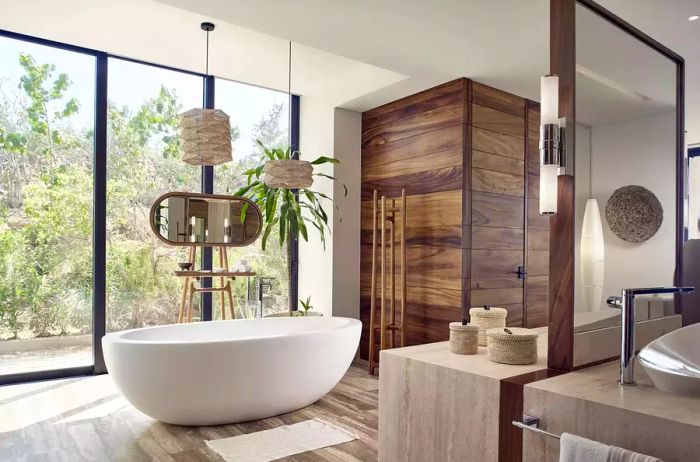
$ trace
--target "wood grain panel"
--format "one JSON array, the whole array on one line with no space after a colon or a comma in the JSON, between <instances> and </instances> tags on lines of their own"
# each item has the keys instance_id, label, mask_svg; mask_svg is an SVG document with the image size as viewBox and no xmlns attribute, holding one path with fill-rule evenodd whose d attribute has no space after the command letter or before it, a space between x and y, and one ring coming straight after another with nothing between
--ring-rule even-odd
<instances>
[{"instance_id":1,"label":"wood grain panel","mask_svg":"<svg viewBox=\"0 0 700 462\"><path fill-rule=\"evenodd\" d=\"M367 111L362 114L362 123L363 127L371 127L391 124L414 114L430 111L439 107L459 102L462 100L465 89L466 79L460 78L389 103Z\"/></svg>"},{"instance_id":2,"label":"wood grain panel","mask_svg":"<svg viewBox=\"0 0 700 462\"><path fill-rule=\"evenodd\" d=\"M518 288L500 289L472 290L471 297L473 307L487 305L496 306L520 304L522 308L523 298L523 292L522 287Z\"/></svg>"},{"instance_id":3,"label":"wood grain panel","mask_svg":"<svg viewBox=\"0 0 700 462\"><path fill-rule=\"evenodd\" d=\"M490 278L472 279L470 282L470 287L475 290L478 289L496 289L523 288L523 280L517 278L516 274L510 274L503 278Z\"/></svg>"},{"instance_id":4,"label":"wood grain panel","mask_svg":"<svg viewBox=\"0 0 700 462\"><path fill-rule=\"evenodd\" d=\"M461 280L462 276L461 271L461 249L425 246L415 246L407 249L407 285L421 287L449 288L459 290L461 287Z\"/></svg>"},{"instance_id":5,"label":"wood grain panel","mask_svg":"<svg viewBox=\"0 0 700 462\"><path fill-rule=\"evenodd\" d=\"M524 160L524 146L521 138L502 134L492 131L482 129L475 126L471 129L472 137L472 149L517 159Z\"/></svg>"},{"instance_id":6,"label":"wood grain panel","mask_svg":"<svg viewBox=\"0 0 700 462\"><path fill-rule=\"evenodd\" d=\"M573 318L574 296L574 260L575 250L574 209L575 199L574 178L570 176L560 176L558 186L558 213L551 219L550 236L550 272L551 276L549 287L549 333L548 338L549 346L548 367L565 371L573 371Z\"/></svg>"},{"instance_id":7,"label":"wood grain panel","mask_svg":"<svg viewBox=\"0 0 700 462\"><path fill-rule=\"evenodd\" d=\"M471 278L499 278L506 279L511 276L514 277L518 267L523 265L523 251L501 250L472 250Z\"/></svg>"},{"instance_id":8,"label":"wood grain panel","mask_svg":"<svg viewBox=\"0 0 700 462\"><path fill-rule=\"evenodd\" d=\"M527 310L526 327L532 328L546 326L548 322L549 276L532 277L528 274L527 283Z\"/></svg>"},{"instance_id":9,"label":"wood grain panel","mask_svg":"<svg viewBox=\"0 0 700 462\"><path fill-rule=\"evenodd\" d=\"M505 227L512 228L522 228L524 219L523 200L521 197L510 196L480 192L473 192L472 197L472 225L479 226Z\"/></svg>"},{"instance_id":10,"label":"wood grain panel","mask_svg":"<svg viewBox=\"0 0 700 462\"><path fill-rule=\"evenodd\" d=\"M545 276L549 274L549 250L528 250L528 276Z\"/></svg>"},{"instance_id":11,"label":"wood grain panel","mask_svg":"<svg viewBox=\"0 0 700 462\"><path fill-rule=\"evenodd\" d=\"M477 168L472 168L472 190L475 191L524 197L525 181L523 175L516 175Z\"/></svg>"},{"instance_id":12,"label":"wood grain panel","mask_svg":"<svg viewBox=\"0 0 700 462\"><path fill-rule=\"evenodd\" d=\"M528 152L527 157L528 163L533 164L539 166L540 162L540 155L538 142L528 142Z\"/></svg>"},{"instance_id":13,"label":"wood grain panel","mask_svg":"<svg viewBox=\"0 0 700 462\"><path fill-rule=\"evenodd\" d=\"M438 152L417 157L411 157L373 166L362 169L362 181L364 182L410 174L451 167L461 167L462 163L463 151L462 146L448 151Z\"/></svg>"},{"instance_id":14,"label":"wood grain panel","mask_svg":"<svg viewBox=\"0 0 700 462\"><path fill-rule=\"evenodd\" d=\"M464 123L463 114L463 103L460 101L428 111L416 113L406 117L391 124L368 127L363 127L362 138L362 148L366 148L381 145L405 138L422 134L457 124Z\"/></svg>"},{"instance_id":15,"label":"wood grain panel","mask_svg":"<svg viewBox=\"0 0 700 462\"><path fill-rule=\"evenodd\" d=\"M523 249L524 243L524 229L473 226L471 230L472 235L471 244L471 249L490 249L519 250Z\"/></svg>"},{"instance_id":16,"label":"wood grain panel","mask_svg":"<svg viewBox=\"0 0 700 462\"><path fill-rule=\"evenodd\" d=\"M528 234L528 250L536 250L549 251L549 229L529 229Z\"/></svg>"},{"instance_id":17,"label":"wood grain panel","mask_svg":"<svg viewBox=\"0 0 700 462\"><path fill-rule=\"evenodd\" d=\"M407 269L407 286L433 288L442 288L460 290L461 286L461 261L462 249L430 246L413 246L406 249ZM361 248L361 285L368 289L371 279L371 246L363 246ZM398 266L396 274L400 273Z\"/></svg>"},{"instance_id":18,"label":"wood grain panel","mask_svg":"<svg viewBox=\"0 0 700 462\"><path fill-rule=\"evenodd\" d=\"M524 308L522 303L519 304L503 305L501 307L506 309L507 311L506 326L511 327L522 327L523 325Z\"/></svg>"},{"instance_id":19,"label":"wood grain panel","mask_svg":"<svg viewBox=\"0 0 700 462\"><path fill-rule=\"evenodd\" d=\"M412 246L425 245L432 246L462 248L462 226L437 226L435 227L408 227L406 230L406 242L407 246ZM368 222L366 230L364 222L361 232L361 243L364 245L372 245L372 237L371 222ZM395 242L399 244L401 231L399 227L396 233L395 238Z\"/></svg>"},{"instance_id":20,"label":"wood grain panel","mask_svg":"<svg viewBox=\"0 0 700 462\"><path fill-rule=\"evenodd\" d=\"M529 199L533 205L539 207L539 196L540 178L540 174L528 174L528 191Z\"/></svg>"},{"instance_id":21,"label":"wood grain panel","mask_svg":"<svg viewBox=\"0 0 700 462\"><path fill-rule=\"evenodd\" d=\"M406 226L409 228L427 228L449 226L462 226L461 213L461 191L457 190L451 190L408 196L407 199L407 219ZM372 230L372 205L371 201L363 201L361 211L361 220L363 229Z\"/></svg>"},{"instance_id":22,"label":"wood grain panel","mask_svg":"<svg viewBox=\"0 0 700 462\"><path fill-rule=\"evenodd\" d=\"M372 200L372 190L376 189L388 197L400 197L402 188L406 188L406 194L410 196L413 195L424 194L438 191L461 190L462 186L462 167L450 167L448 168L426 171L366 182L362 184L362 200Z\"/></svg>"},{"instance_id":23,"label":"wood grain panel","mask_svg":"<svg viewBox=\"0 0 700 462\"><path fill-rule=\"evenodd\" d=\"M401 139L393 142L362 149L362 170L375 168L379 165L434 153L448 151L462 147L464 142L463 135L463 124L457 124L416 136Z\"/></svg>"},{"instance_id":24,"label":"wood grain panel","mask_svg":"<svg viewBox=\"0 0 700 462\"><path fill-rule=\"evenodd\" d=\"M519 116L506 113L482 106L478 104L472 104L472 125L481 128L499 133L524 139L524 122L523 113Z\"/></svg>"},{"instance_id":25,"label":"wood grain panel","mask_svg":"<svg viewBox=\"0 0 700 462\"><path fill-rule=\"evenodd\" d=\"M477 82L473 82L472 86L473 92L473 103L517 116L522 117L525 107L525 100L519 96L481 84Z\"/></svg>"},{"instance_id":26,"label":"wood grain panel","mask_svg":"<svg viewBox=\"0 0 700 462\"><path fill-rule=\"evenodd\" d=\"M475 150L472 150L472 162L471 167L512 174L519 176L524 176L524 161L504 156L497 155Z\"/></svg>"}]
</instances>

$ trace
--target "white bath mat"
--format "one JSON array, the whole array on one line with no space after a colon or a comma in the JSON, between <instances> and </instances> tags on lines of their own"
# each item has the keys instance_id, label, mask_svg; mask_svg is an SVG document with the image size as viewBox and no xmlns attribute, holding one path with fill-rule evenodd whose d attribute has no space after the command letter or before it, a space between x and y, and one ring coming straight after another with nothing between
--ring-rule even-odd
<instances>
[{"instance_id":1,"label":"white bath mat","mask_svg":"<svg viewBox=\"0 0 700 462\"><path fill-rule=\"evenodd\" d=\"M305 452L355 440L357 436L345 430L319 419L312 419L289 425L282 426L272 429L237 436L233 437L207 441L206 444L228 462L267 462Z\"/></svg>"}]
</instances>

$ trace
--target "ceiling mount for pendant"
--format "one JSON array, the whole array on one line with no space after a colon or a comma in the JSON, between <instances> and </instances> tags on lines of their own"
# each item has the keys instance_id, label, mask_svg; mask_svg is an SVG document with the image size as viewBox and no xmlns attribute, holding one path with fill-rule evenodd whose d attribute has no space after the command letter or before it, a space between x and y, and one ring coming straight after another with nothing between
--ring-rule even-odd
<instances>
[{"instance_id":1,"label":"ceiling mount for pendant","mask_svg":"<svg viewBox=\"0 0 700 462\"><path fill-rule=\"evenodd\" d=\"M201 29L207 32L210 32L214 30L215 29L215 25L213 23L209 22L202 22L201 25Z\"/></svg>"}]
</instances>

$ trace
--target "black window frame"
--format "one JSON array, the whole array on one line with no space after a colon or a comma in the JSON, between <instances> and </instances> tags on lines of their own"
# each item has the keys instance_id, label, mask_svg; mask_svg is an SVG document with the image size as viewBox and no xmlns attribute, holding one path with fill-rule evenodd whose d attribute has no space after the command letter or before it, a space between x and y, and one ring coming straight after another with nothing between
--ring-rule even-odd
<instances>
[{"instance_id":1,"label":"black window frame","mask_svg":"<svg viewBox=\"0 0 700 462\"><path fill-rule=\"evenodd\" d=\"M92 340L93 365L6 374L0 372L0 385L82 376L96 375L107 373L101 342L102 337L106 334L106 263L107 163L107 128L109 59L116 59L200 77L202 81L202 108L215 108L215 90L217 77L192 71L117 55L89 48L15 32L0 29L0 38L7 38L91 56L95 58L95 109L93 161L93 246ZM290 107L291 115L290 136L292 151L299 151L300 120L300 97L292 94ZM293 236L290 266L291 291L289 295L292 302L291 306L296 310L298 294L298 236ZM214 193L214 166L201 166L201 193ZM212 300L211 293L202 293L202 321L212 321ZM212 249L205 247L202 253L202 269L212 268ZM211 278L202 279L203 285L211 285Z\"/></svg>"}]
</instances>

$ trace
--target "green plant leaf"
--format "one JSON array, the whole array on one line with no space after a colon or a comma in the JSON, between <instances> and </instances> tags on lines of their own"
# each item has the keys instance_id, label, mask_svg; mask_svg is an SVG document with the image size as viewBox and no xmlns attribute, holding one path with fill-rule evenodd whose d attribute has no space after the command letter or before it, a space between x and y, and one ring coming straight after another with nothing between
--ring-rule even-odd
<instances>
[{"instance_id":1,"label":"green plant leaf","mask_svg":"<svg viewBox=\"0 0 700 462\"><path fill-rule=\"evenodd\" d=\"M256 183L252 183L237 190L233 195L238 196L245 197L248 192L254 187L256 186Z\"/></svg>"},{"instance_id":2,"label":"green plant leaf","mask_svg":"<svg viewBox=\"0 0 700 462\"><path fill-rule=\"evenodd\" d=\"M265 221L269 223L276 213L278 194L278 189L274 188L270 188L266 194L265 203Z\"/></svg>"},{"instance_id":3,"label":"green plant leaf","mask_svg":"<svg viewBox=\"0 0 700 462\"><path fill-rule=\"evenodd\" d=\"M276 217L273 221L269 222L266 226L263 235L262 242L261 246L263 251L267 248L266 247L267 240L271 232L275 225L278 221L278 217Z\"/></svg>"},{"instance_id":4,"label":"green plant leaf","mask_svg":"<svg viewBox=\"0 0 700 462\"><path fill-rule=\"evenodd\" d=\"M241 224L245 224L245 222L247 215L247 211L249 207L249 203L247 202L245 202L241 209L240 216L240 222Z\"/></svg>"},{"instance_id":5,"label":"green plant leaf","mask_svg":"<svg viewBox=\"0 0 700 462\"><path fill-rule=\"evenodd\" d=\"M341 162L337 159L334 158L323 156L318 157L318 158L311 162L312 165L319 165L329 163L335 164L339 164Z\"/></svg>"}]
</instances>

